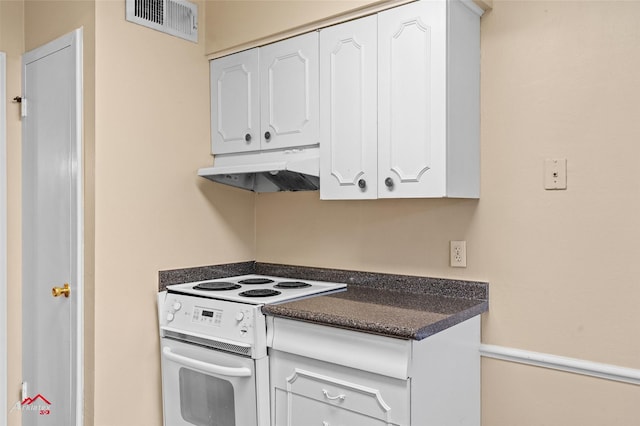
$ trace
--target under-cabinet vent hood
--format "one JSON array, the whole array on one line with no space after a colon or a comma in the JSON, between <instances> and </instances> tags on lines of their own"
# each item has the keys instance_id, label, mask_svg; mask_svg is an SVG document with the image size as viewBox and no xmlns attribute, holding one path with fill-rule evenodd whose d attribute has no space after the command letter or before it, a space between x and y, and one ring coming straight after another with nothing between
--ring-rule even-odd
<instances>
[{"instance_id":1,"label":"under-cabinet vent hood","mask_svg":"<svg viewBox=\"0 0 640 426\"><path fill-rule=\"evenodd\" d=\"M319 190L319 147L315 147L288 149L284 150L216 155L213 167L199 169L198 175L216 182L258 192L301 191Z\"/></svg>"}]
</instances>

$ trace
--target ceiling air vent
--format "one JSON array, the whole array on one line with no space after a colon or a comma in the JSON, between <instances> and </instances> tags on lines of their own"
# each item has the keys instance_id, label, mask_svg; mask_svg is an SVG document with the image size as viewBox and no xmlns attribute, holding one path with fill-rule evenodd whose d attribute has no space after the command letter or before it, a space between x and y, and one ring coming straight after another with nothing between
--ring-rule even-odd
<instances>
[{"instance_id":1,"label":"ceiling air vent","mask_svg":"<svg viewBox=\"0 0 640 426\"><path fill-rule=\"evenodd\" d=\"M197 43L197 5L185 0L126 0L126 20L172 35L192 41Z\"/></svg>"}]
</instances>

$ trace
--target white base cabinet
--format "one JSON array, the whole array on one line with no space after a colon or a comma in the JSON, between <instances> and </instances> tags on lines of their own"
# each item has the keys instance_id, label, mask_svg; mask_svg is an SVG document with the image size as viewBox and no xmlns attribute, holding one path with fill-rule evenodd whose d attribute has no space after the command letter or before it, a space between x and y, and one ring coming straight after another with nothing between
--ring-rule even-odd
<instances>
[{"instance_id":1,"label":"white base cabinet","mask_svg":"<svg viewBox=\"0 0 640 426\"><path fill-rule=\"evenodd\" d=\"M272 426L478 426L480 422L480 316L477 316L420 341L404 340L268 316Z\"/></svg>"},{"instance_id":2,"label":"white base cabinet","mask_svg":"<svg viewBox=\"0 0 640 426\"><path fill-rule=\"evenodd\" d=\"M479 136L480 16L483 12L471 2L456 0L430 0L415 2L387 10L375 15L320 30L321 199L336 199L442 197L479 198Z\"/></svg>"}]
</instances>

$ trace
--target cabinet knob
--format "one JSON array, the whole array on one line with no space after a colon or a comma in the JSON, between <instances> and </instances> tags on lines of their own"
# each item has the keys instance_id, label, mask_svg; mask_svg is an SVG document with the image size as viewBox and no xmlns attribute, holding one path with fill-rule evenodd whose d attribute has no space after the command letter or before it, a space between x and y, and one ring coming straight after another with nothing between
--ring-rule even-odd
<instances>
[{"instance_id":1,"label":"cabinet knob","mask_svg":"<svg viewBox=\"0 0 640 426\"><path fill-rule=\"evenodd\" d=\"M363 179L359 179L358 184L359 188L364 189L366 186L366 181Z\"/></svg>"},{"instance_id":2,"label":"cabinet knob","mask_svg":"<svg viewBox=\"0 0 640 426\"><path fill-rule=\"evenodd\" d=\"M252 134L247 133L245 136L245 140L246 142L250 142L252 138L251 135Z\"/></svg>"},{"instance_id":3,"label":"cabinet knob","mask_svg":"<svg viewBox=\"0 0 640 426\"><path fill-rule=\"evenodd\" d=\"M268 132L265 132L264 136L267 141L270 140L271 136L270 132L266 131Z\"/></svg>"},{"instance_id":4,"label":"cabinet knob","mask_svg":"<svg viewBox=\"0 0 640 426\"><path fill-rule=\"evenodd\" d=\"M394 182L392 178L391 177L387 177L384 182L385 184L388 188L392 188L394 186Z\"/></svg>"}]
</instances>

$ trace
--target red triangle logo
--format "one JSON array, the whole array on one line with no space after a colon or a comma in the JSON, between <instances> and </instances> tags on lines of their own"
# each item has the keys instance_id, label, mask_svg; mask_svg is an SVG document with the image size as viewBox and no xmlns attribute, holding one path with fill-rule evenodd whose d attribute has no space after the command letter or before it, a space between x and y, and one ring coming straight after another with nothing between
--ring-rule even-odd
<instances>
[{"instance_id":1,"label":"red triangle logo","mask_svg":"<svg viewBox=\"0 0 640 426\"><path fill-rule=\"evenodd\" d=\"M51 405L51 403L44 397L40 394L37 394L36 396L32 398L28 397L23 400L21 404L22 405L30 405L35 402L39 399L43 401L46 405Z\"/></svg>"}]
</instances>

